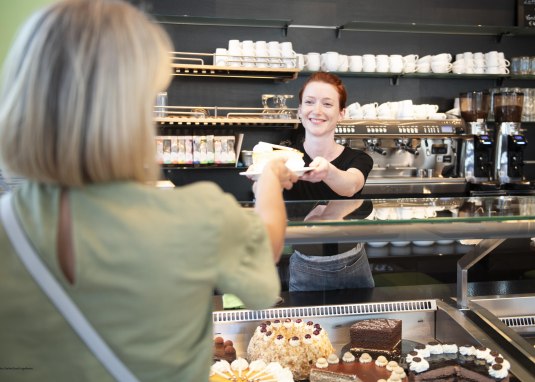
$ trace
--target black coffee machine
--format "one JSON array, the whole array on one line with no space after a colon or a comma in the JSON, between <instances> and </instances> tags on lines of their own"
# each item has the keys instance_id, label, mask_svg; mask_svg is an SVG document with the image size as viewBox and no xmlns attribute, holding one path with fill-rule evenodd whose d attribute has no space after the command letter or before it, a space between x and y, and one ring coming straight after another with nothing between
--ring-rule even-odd
<instances>
[{"instance_id":1,"label":"black coffee machine","mask_svg":"<svg viewBox=\"0 0 535 382\"><path fill-rule=\"evenodd\" d=\"M494 117L496 125L496 143L494 159L495 179L503 188L515 188L530 184L524 180L523 165L524 167L523 151L527 145L527 141L521 130L521 119L524 95L520 92L510 91L494 93L493 97L494 111Z\"/></svg>"},{"instance_id":2,"label":"black coffee machine","mask_svg":"<svg viewBox=\"0 0 535 382\"><path fill-rule=\"evenodd\" d=\"M460 159L462 164L460 167L466 180L471 183L482 185L493 181L493 155L494 141L489 133L487 126L487 119L489 111L490 101L490 93L482 91L470 91L472 92L461 93L459 100L461 115L466 124L467 133L471 135L472 139L464 141L464 146Z\"/></svg>"}]
</instances>

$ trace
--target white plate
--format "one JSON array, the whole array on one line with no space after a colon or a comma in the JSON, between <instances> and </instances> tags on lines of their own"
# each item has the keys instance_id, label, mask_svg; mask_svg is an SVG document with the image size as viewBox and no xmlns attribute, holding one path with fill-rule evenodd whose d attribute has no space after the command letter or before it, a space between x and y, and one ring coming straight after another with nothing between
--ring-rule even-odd
<instances>
[{"instance_id":1,"label":"white plate","mask_svg":"<svg viewBox=\"0 0 535 382\"><path fill-rule=\"evenodd\" d=\"M258 180L258 179L261 174L261 172L253 171L247 171L243 172L240 172L239 174L250 178L255 181ZM314 168L312 167L303 167L303 168L296 170L291 170L299 176L303 175L307 172L312 170Z\"/></svg>"},{"instance_id":2,"label":"white plate","mask_svg":"<svg viewBox=\"0 0 535 382\"><path fill-rule=\"evenodd\" d=\"M378 248L386 246L389 243L387 242L368 242L367 244L371 247Z\"/></svg>"},{"instance_id":3,"label":"white plate","mask_svg":"<svg viewBox=\"0 0 535 382\"><path fill-rule=\"evenodd\" d=\"M434 241L413 241L413 244L417 246L430 246L434 244Z\"/></svg>"}]
</instances>

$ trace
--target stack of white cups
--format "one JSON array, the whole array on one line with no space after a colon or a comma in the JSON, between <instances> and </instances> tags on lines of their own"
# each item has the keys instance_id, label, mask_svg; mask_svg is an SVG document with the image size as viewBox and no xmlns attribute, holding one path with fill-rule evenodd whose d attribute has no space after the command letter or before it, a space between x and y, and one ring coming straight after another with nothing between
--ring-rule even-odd
<instances>
[{"instance_id":1,"label":"stack of white cups","mask_svg":"<svg viewBox=\"0 0 535 382\"><path fill-rule=\"evenodd\" d=\"M434 104L414 104L410 98L402 101L392 101L381 103L373 102L361 105L357 102L352 103L346 108L345 115L345 119L365 119L369 120L378 119L403 119L407 120L412 119L431 119L435 120L446 119L446 113L440 113L438 105Z\"/></svg>"},{"instance_id":2,"label":"stack of white cups","mask_svg":"<svg viewBox=\"0 0 535 382\"><path fill-rule=\"evenodd\" d=\"M245 40L241 42L242 56L242 66L245 67L255 67L256 65L256 52L255 43L251 40Z\"/></svg>"},{"instance_id":3,"label":"stack of white cups","mask_svg":"<svg viewBox=\"0 0 535 382\"><path fill-rule=\"evenodd\" d=\"M268 46L269 66L272 68L278 68L282 67L282 61L281 56L282 56L280 48L280 43L277 41L270 41L268 42Z\"/></svg>"},{"instance_id":4,"label":"stack of white cups","mask_svg":"<svg viewBox=\"0 0 535 382\"><path fill-rule=\"evenodd\" d=\"M441 54L433 55L431 58L431 64L430 62L431 69L433 73L448 73L451 71L452 67L451 61L452 59L452 55L448 53L439 53Z\"/></svg>"},{"instance_id":5,"label":"stack of white cups","mask_svg":"<svg viewBox=\"0 0 535 382\"><path fill-rule=\"evenodd\" d=\"M266 41L256 41L255 45L256 67L263 68L269 67L269 61L268 46Z\"/></svg>"},{"instance_id":6,"label":"stack of white cups","mask_svg":"<svg viewBox=\"0 0 535 382\"><path fill-rule=\"evenodd\" d=\"M458 74L508 74L510 62L504 58L504 52L491 51L486 53L478 52L475 53L471 52L458 53L454 62L453 63L452 72Z\"/></svg>"},{"instance_id":7,"label":"stack of white cups","mask_svg":"<svg viewBox=\"0 0 535 382\"><path fill-rule=\"evenodd\" d=\"M247 40L241 41L234 39L228 41L228 48L217 48L214 55L213 64L217 66L242 67L279 68L295 68L297 65L297 54L293 51L292 42L284 42L272 41L268 42Z\"/></svg>"},{"instance_id":8,"label":"stack of white cups","mask_svg":"<svg viewBox=\"0 0 535 382\"><path fill-rule=\"evenodd\" d=\"M293 47L292 42L287 41L285 42L281 42L280 45L280 52L282 60L282 64L281 67L290 68L294 68L297 66L296 57L296 53L293 49Z\"/></svg>"},{"instance_id":9,"label":"stack of white cups","mask_svg":"<svg viewBox=\"0 0 535 382\"><path fill-rule=\"evenodd\" d=\"M241 42L238 40L229 40L228 47L228 49L227 66L234 67L240 67L242 64L241 56L242 56Z\"/></svg>"},{"instance_id":10,"label":"stack of white cups","mask_svg":"<svg viewBox=\"0 0 535 382\"><path fill-rule=\"evenodd\" d=\"M406 73L413 73L416 71L417 61L419 58L419 56L415 54L410 54L403 57L403 72Z\"/></svg>"}]
</instances>

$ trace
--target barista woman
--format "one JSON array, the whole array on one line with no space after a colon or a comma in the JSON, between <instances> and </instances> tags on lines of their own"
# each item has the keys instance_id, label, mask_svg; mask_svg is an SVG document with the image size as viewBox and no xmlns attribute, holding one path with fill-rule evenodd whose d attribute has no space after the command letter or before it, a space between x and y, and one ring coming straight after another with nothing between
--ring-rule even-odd
<instances>
[{"instance_id":1,"label":"barista woman","mask_svg":"<svg viewBox=\"0 0 535 382\"><path fill-rule=\"evenodd\" d=\"M298 114L305 131L304 138L297 141L294 147L304 153L305 166L315 168L302 176L292 189L284 192L285 200L319 200L352 199L358 198L373 164L372 158L362 151L349 148L335 142L334 135L337 122L343 118L347 97L346 90L340 79L331 73L318 72L310 76L299 93L299 103ZM294 246L294 251L290 259L290 270L289 291L326 290L348 288L362 288L373 287L374 283L363 243L355 243L341 251L337 244L318 246Z\"/></svg>"}]
</instances>

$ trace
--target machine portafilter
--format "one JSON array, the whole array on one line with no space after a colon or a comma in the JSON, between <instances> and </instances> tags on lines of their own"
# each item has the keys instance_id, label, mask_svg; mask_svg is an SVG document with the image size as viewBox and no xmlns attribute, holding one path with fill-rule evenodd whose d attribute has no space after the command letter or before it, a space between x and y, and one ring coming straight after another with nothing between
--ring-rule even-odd
<instances>
[{"instance_id":1,"label":"machine portafilter","mask_svg":"<svg viewBox=\"0 0 535 382\"><path fill-rule=\"evenodd\" d=\"M381 147L381 143L380 139L373 138L371 139L365 139L364 142L366 147L370 150L379 154L383 156L387 156L387 151L383 148Z\"/></svg>"},{"instance_id":2,"label":"machine portafilter","mask_svg":"<svg viewBox=\"0 0 535 382\"><path fill-rule=\"evenodd\" d=\"M414 155L417 156L420 154L418 147L413 147L412 144L411 140L406 138L402 138L398 139L395 139L395 143L397 147L401 150L405 151Z\"/></svg>"}]
</instances>

